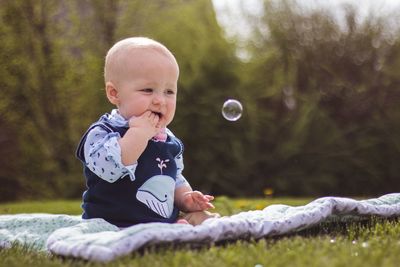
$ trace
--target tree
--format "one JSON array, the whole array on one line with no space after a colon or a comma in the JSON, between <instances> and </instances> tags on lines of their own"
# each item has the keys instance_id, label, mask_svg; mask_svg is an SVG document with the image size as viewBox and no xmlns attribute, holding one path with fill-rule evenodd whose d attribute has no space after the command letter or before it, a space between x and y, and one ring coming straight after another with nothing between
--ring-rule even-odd
<instances>
[{"instance_id":1,"label":"tree","mask_svg":"<svg viewBox=\"0 0 400 267\"><path fill-rule=\"evenodd\" d=\"M394 103L398 101L399 95L398 87L399 79L391 74L398 63L398 28L389 28L390 19L371 15L363 20L358 19L356 9L350 6L343 9L346 17L344 28L335 18L329 10L305 11L294 1L288 2L266 1L262 27L264 33L257 38L252 50L254 58L249 65L248 77L244 86L254 88L249 98L254 107L250 115L258 124L256 136L268 136L257 143L258 147L266 149L269 153L256 152L257 169L259 180L264 176L264 185L274 187L279 194L306 195L345 194L349 195L374 194L388 192L398 183L398 167L395 163L400 156L397 141L392 137L400 131L398 120L399 108Z\"/></svg>"},{"instance_id":2,"label":"tree","mask_svg":"<svg viewBox=\"0 0 400 267\"><path fill-rule=\"evenodd\" d=\"M3 37L0 42L3 49L4 70L1 74L2 89L7 98L3 100L2 105L4 120L7 124L14 124L19 126L12 139L16 139L18 144L16 148L20 153L17 167L26 170L19 178L26 185L21 193L25 195L52 195L62 190L59 180L54 178L58 175L68 175L72 164L72 158L64 156L69 152L73 153L72 142L70 136L71 126L68 119L69 108L68 103L69 91L63 84L68 67L62 61L58 60L62 50L62 46L57 38L58 33L63 31L64 24L58 24L52 23L62 16L58 5L54 2L46 1L9 1L3 0L1 11L1 33ZM53 189L52 193L43 189L48 186Z\"/></svg>"},{"instance_id":3,"label":"tree","mask_svg":"<svg viewBox=\"0 0 400 267\"><path fill-rule=\"evenodd\" d=\"M211 120L207 114L218 114L224 95L230 91L235 79L231 66L235 61L232 48L223 38L210 1L161 1L146 3L142 1L99 1L95 0L75 1L19 1L1 0L0 15L0 44L2 48L0 55L5 67L0 71L0 85L7 98L0 100L1 124L9 128L3 134L15 144L15 153L20 153L16 159L14 180L6 179L8 171L0 170L0 176L6 187L18 189L13 196L0 195L0 200L45 197L79 197L84 189L84 181L81 171L81 164L73 155L80 138L91 122L112 108L104 96L103 64L106 52L114 42L125 37L142 35L152 37L166 44L176 55L181 67L178 112L173 128L184 141L188 149L186 171L188 177L193 177L193 183L213 190L213 181L200 176L198 169L187 167L198 165L201 169L210 168L203 173L208 177L210 173L218 173L217 163L208 167L210 152L203 149L204 142L218 139L218 133L208 134L220 126L219 116ZM193 136L193 131L208 138L201 142Z\"/></svg>"}]
</instances>

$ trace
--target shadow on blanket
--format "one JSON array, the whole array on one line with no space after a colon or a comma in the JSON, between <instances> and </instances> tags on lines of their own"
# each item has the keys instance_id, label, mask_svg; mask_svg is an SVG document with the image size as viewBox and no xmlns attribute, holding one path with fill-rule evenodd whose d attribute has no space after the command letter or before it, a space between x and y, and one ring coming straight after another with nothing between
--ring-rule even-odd
<instances>
[{"instance_id":1,"label":"shadow on blanket","mask_svg":"<svg viewBox=\"0 0 400 267\"><path fill-rule=\"evenodd\" d=\"M274 242L284 238L293 237L297 236L302 237L329 236L330 238L334 238L338 236L344 236L351 230L354 239L358 239L361 233L366 229L374 229L378 224L385 223L389 223L396 224L400 223L400 216L388 218L384 218L373 216L366 216L355 221L344 221L340 219L323 222L309 228L280 235L262 237L257 239L250 237L244 237L240 239L222 240L220 241L207 243L201 242L178 243L176 242L157 244L146 245L138 249L136 252L141 255L150 252L157 252L171 249L175 251L180 250L200 250L209 248L213 246L227 246L235 243L239 241L243 242L257 242L261 240L266 240Z\"/></svg>"}]
</instances>

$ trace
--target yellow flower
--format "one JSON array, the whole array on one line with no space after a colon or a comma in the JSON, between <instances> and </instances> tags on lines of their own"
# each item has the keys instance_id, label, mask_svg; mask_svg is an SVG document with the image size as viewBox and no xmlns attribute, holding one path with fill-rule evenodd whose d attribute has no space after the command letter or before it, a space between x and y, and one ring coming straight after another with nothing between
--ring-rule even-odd
<instances>
[{"instance_id":1,"label":"yellow flower","mask_svg":"<svg viewBox=\"0 0 400 267\"><path fill-rule=\"evenodd\" d=\"M273 195L274 191L273 188L265 188L263 191L264 195L269 197Z\"/></svg>"}]
</instances>

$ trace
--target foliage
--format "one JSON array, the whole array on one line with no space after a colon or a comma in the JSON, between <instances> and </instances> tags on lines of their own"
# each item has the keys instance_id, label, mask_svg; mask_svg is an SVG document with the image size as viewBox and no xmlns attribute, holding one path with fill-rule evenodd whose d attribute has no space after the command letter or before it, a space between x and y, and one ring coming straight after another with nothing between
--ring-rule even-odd
<instances>
[{"instance_id":1,"label":"foliage","mask_svg":"<svg viewBox=\"0 0 400 267\"><path fill-rule=\"evenodd\" d=\"M273 187L278 194L301 195L322 195L331 194L354 195L370 195L390 192L398 187L400 168L397 162L400 157L400 144L397 137L400 133L399 77L394 75L400 64L399 52L400 44L398 23L393 21L391 17L379 17L373 14L361 20L355 7L348 6L343 9L345 19L342 23L334 18L334 12L330 10L305 10L295 1L265 1L265 12L261 20L258 33L250 47L253 56L243 70L247 73L241 88L246 94L247 119L251 125L250 129L254 138L249 138L248 143L254 143L245 155L252 155L254 178L260 188Z\"/></svg>"},{"instance_id":2,"label":"foliage","mask_svg":"<svg viewBox=\"0 0 400 267\"><path fill-rule=\"evenodd\" d=\"M235 61L233 47L226 42L221 33L210 1L154 1L149 4L142 1L98 1L94 0L80 1L17 1L1 0L0 17L0 44L1 48L0 57L4 66L0 73L0 86L5 97L0 102L1 125L8 130L1 134L6 143L2 148L2 153L9 152L14 164L8 164L4 156L0 165L9 167L0 171L0 178L3 185L0 190L0 200L59 197L79 197L84 189L84 180L81 170L81 164L74 156L76 146L82 134L98 117L112 108L107 102L103 90L102 70L105 53L114 42L125 37L142 35L152 37L166 44L176 55L181 67L181 72L178 114L172 128L193 152L193 157L188 157L188 166L202 162L204 167L211 154L202 152L204 143L198 142L193 134L219 128L215 120L208 123L207 116L217 110L224 96L231 88L232 66Z\"/></svg>"},{"instance_id":3,"label":"foliage","mask_svg":"<svg viewBox=\"0 0 400 267\"><path fill-rule=\"evenodd\" d=\"M2 157L0 161L0 201L62 197L77 198L85 191L81 164L74 156L76 145L87 127L101 115L112 108L104 96L103 62L106 51L115 41L130 36L148 36L161 41L171 49L180 64L180 73L177 114L170 128L185 144L185 175L194 188L217 195L242 196L262 196L265 188L270 188L275 195L309 196L332 195L377 195L393 191L400 186L399 172L400 142L396 137L400 135L400 79L396 72L400 66L400 45L398 20L391 16L370 15L361 19L355 7L348 6L343 9L344 22L337 21L332 10L304 10L297 1L264 1L264 12L254 26L254 33L247 47L248 58L242 61L235 55L234 44L227 41L217 22L210 0L129 1L125 0L74 0L68 1L0 0L0 86L3 97L0 101L0 144ZM225 121L220 115L222 103L229 98L238 98L244 105L244 116L235 123Z\"/></svg>"}]
</instances>

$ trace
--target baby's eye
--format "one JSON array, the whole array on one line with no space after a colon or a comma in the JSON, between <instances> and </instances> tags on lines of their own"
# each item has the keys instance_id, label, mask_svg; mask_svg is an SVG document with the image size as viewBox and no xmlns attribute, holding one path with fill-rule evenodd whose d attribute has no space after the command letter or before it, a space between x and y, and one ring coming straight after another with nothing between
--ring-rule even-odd
<instances>
[{"instance_id":1,"label":"baby's eye","mask_svg":"<svg viewBox=\"0 0 400 267\"><path fill-rule=\"evenodd\" d=\"M153 91L153 89L151 88L145 88L140 90L143 92L148 93L152 93Z\"/></svg>"},{"instance_id":2,"label":"baby's eye","mask_svg":"<svg viewBox=\"0 0 400 267\"><path fill-rule=\"evenodd\" d=\"M168 89L167 91L166 89L166 94L169 95L174 95L175 93L175 91L173 90Z\"/></svg>"}]
</instances>

